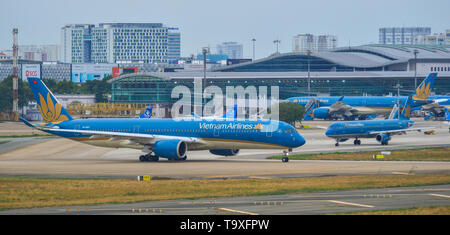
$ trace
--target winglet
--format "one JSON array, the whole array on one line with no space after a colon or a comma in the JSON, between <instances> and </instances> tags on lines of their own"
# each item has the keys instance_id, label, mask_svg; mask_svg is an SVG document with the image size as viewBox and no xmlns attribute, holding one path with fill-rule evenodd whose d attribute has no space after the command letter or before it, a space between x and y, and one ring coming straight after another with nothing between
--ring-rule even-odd
<instances>
[{"instance_id":1,"label":"winglet","mask_svg":"<svg viewBox=\"0 0 450 235\"><path fill-rule=\"evenodd\" d=\"M342 101L344 97L345 96L341 96L338 100L338 101Z\"/></svg>"}]
</instances>

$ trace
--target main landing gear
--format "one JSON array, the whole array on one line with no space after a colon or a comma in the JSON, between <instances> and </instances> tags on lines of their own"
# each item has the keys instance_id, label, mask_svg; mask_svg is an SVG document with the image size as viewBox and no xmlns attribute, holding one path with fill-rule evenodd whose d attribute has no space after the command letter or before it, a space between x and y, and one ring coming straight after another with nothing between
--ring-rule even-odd
<instances>
[{"instance_id":1,"label":"main landing gear","mask_svg":"<svg viewBox=\"0 0 450 235\"><path fill-rule=\"evenodd\" d=\"M159 157L153 154L154 153L148 153L150 154L142 155L138 159L142 162L155 162L159 161Z\"/></svg>"},{"instance_id":2,"label":"main landing gear","mask_svg":"<svg viewBox=\"0 0 450 235\"><path fill-rule=\"evenodd\" d=\"M361 141L357 139L354 140L354 145L361 145Z\"/></svg>"}]
</instances>

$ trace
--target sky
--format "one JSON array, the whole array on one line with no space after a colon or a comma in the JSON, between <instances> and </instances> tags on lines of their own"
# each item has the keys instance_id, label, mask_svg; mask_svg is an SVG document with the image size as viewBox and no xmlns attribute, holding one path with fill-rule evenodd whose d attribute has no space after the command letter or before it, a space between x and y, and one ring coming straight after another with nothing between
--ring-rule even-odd
<instances>
[{"instance_id":1,"label":"sky","mask_svg":"<svg viewBox=\"0 0 450 235\"><path fill-rule=\"evenodd\" d=\"M181 56L188 56L201 53L201 47L208 46L214 51L217 44L233 40L244 45L244 57L251 58L253 52L251 39L256 38L256 59L266 57L276 51L274 40L282 40L278 50L282 53L292 52L292 37L303 33L336 35L338 39L338 46L355 46L372 43L378 43L378 29L382 27L431 27L432 33L440 33L450 28L450 0L308 0L173 0L71 0L0 0L2 12L0 16L0 50L12 49L12 28L19 28L19 45L60 44L60 28L67 24L88 23L92 24L107 23L161 23L170 27L179 27L181 34Z\"/></svg>"}]
</instances>

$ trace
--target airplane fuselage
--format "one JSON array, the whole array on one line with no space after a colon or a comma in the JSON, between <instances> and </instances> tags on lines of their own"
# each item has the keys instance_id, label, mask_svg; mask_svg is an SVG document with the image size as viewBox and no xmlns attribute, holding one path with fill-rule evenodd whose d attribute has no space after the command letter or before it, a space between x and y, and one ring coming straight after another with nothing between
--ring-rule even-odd
<instances>
[{"instance_id":1,"label":"airplane fuselage","mask_svg":"<svg viewBox=\"0 0 450 235\"><path fill-rule=\"evenodd\" d=\"M355 115L376 114L389 114L394 106L400 99L402 103L406 101L407 96L393 97L387 97L365 96L344 96L342 102L356 110ZM300 104L300 105L304 106L308 103L310 99L317 99L319 102L319 107L328 107L332 105L338 101L342 97L336 96L318 96L316 97L292 97L287 99L287 101ZM443 102L439 104L446 106L450 106L450 96L429 96L429 99L449 99L449 101ZM412 107L417 107L412 110L420 109L420 104L415 104L413 103Z\"/></svg>"},{"instance_id":2,"label":"airplane fuselage","mask_svg":"<svg viewBox=\"0 0 450 235\"><path fill-rule=\"evenodd\" d=\"M226 149L282 149L299 147L305 143L303 137L290 125L282 122L266 120L235 120L175 119L160 119L156 118L146 119L130 119L108 118L101 118L99 119L81 119L62 122L52 127L62 130L64 129L107 132L139 134L179 137L194 138L201 140L198 142L188 143L189 150ZM111 138L100 135L98 136L90 134L57 132L47 131L53 134L79 141L96 146L120 148L121 147L140 149L147 144L141 142L137 143L129 140L129 138L125 140L120 138Z\"/></svg>"},{"instance_id":3,"label":"airplane fuselage","mask_svg":"<svg viewBox=\"0 0 450 235\"><path fill-rule=\"evenodd\" d=\"M390 120L376 120L354 121L348 121L336 122L330 125L326 131L326 136L332 138L338 139L349 138L373 138L378 134L373 134L374 132L378 132L398 130L402 130L412 126L414 122L410 120L404 120L392 119Z\"/></svg>"}]
</instances>

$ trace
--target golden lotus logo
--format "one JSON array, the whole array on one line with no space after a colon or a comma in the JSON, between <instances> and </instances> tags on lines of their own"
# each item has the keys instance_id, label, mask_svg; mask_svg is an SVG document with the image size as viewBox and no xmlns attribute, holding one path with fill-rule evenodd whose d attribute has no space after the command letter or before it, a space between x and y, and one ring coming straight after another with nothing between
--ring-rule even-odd
<instances>
[{"instance_id":1,"label":"golden lotus logo","mask_svg":"<svg viewBox=\"0 0 450 235\"><path fill-rule=\"evenodd\" d=\"M428 97L431 93L430 84L432 83L428 82L426 85L422 85L422 86L417 88L416 90L416 94L411 98L415 99L427 99Z\"/></svg>"},{"instance_id":2,"label":"golden lotus logo","mask_svg":"<svg viewBox=\"0 0 450 235\"><path fill-rule=\"evenodd\" d=\"M254 126L254 129L263 129L263 125L262 124L258 124Z\"/></svg>"},{"instance_id":3,"label":"golden lotus logo","mask_svg":"<svg viewBox=\"0 0 450 235\"><path fill-rule=\"evenodd\" d=\"M48 123L58 123L64 121L69 120L67 116L61 114L62 106L58 103L54 104L53 101L50 96L50 93L47 93L47 97L45 101L43 97L39 92L40 104L40 106L38 103L38 107L44 120Z\"/></svg>"},{"instance_id":4,"label":"golden lotus logo","mask_svg":"<svg viewBox=\"0 0 450 235\"><path fill-rule=\"evenodd\" d=\"M411 106L409 105L408 104L404 111L404 116L406 117L410 117L411 110Z\"/></svg>"}]
</instances>

